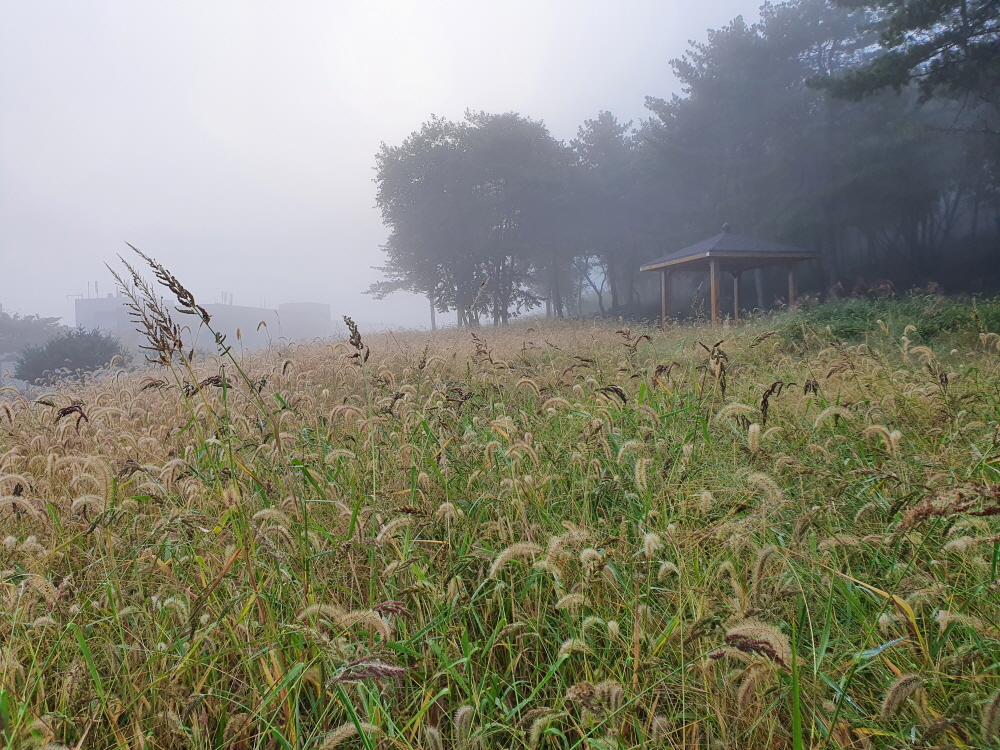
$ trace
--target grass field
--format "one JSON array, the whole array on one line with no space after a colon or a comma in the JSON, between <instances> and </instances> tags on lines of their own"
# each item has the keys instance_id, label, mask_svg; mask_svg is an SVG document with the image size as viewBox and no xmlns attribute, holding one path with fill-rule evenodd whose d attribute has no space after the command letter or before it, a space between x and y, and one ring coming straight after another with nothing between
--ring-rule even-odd
<instances>
[{"instance_id":1,"label":"grass field","mask_svg":"<svg viewBox=\"0 0 1000 750\"><path fill-rule=\"evenodd\" d=\"M13 748L459 748L733 748L1000 747L1000 431L1000 341L983 310L916 297L874 309L880 324L856 313L863 303L761 320L739 328L624 329L611 324L523 324L509 329L378 335L349 344L292 346L260 354L224 356L110 375L28 399L9 392L0 409L0 736ZM815 316L852 320L851 338L842 340ZM950 327L926 330L945 307L961 319Z\"/></svg>"}]
</instances>

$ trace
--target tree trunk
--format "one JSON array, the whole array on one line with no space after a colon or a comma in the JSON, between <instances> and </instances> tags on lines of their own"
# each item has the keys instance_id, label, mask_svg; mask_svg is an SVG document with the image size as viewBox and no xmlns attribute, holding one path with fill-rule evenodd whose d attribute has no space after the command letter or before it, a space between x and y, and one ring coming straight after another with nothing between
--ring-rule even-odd
<instances>
[{"instance_id":1,"label":"tree trunk","mask_svg":"<svg viewBox=\"0 0 1000 750\"><path fill-rule=\"evenodd\" d=\"M560 283L558 261L557 257L552 257L550 275L551 279L550 284L550 291L549 295L553 309L554 316L560 319L563 319L563 301L560 287Z\"/></svg>"},{"instance_id":2,"label":"tree trunk","mask_svg":"<svg viewBox=\"0 0 1000 750\"><path fill-rule=\"evenodd\" d=\"M609 259L607 266L607 276L611 294L611 312L614 313L619 310L619 297L615 271L615 265L613 261Z\"/></svg>"}]
</instances>

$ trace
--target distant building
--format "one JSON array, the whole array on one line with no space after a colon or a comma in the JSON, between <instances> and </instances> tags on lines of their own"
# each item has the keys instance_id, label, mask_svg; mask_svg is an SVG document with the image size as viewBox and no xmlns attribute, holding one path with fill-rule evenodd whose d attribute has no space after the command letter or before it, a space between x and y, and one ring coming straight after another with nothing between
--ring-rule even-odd
<instances>
[{"instance_id":1,"label":"distant building","mask_svg":"<svg viewBox=\"0 0 1000 750\"><path fill-rule=\"evenodd\" d=\"M273 344L292 341L304 342L333 336L343 332L343 327L332 322L330 305L318 303L287 303L279 305L278 310L225 304L208 304L203 306L211 317L211 325L214 330L226 336L226 343L237 348L257 349ZM143 343L126 306L127 298L109 294L105 297L75 299L75 324L87 330L97 329L113 334L132 347ZM215 347L207 331L199 329L197 317L172 312L172 316L178 324L189 327L194 337L195 347L200 350L211 350Z\"/></svg>"},{"instance_id":2,"label":"distant building","mask_svg":"<svg viewBox=\"0 0 1000 750\"><path fill-rule=\"evenodd\" d=\"M203 306L212 317L211 327L218 332L226 335L228 344L253 349L262 348L274 343L294 341L305 342L318 338L327 338L341 332L331 319L331 309L329 305L317 303L289 303L279 305L278 310L221 304L211 304ZM204 348L203 339L199 337L199 348Z\"/></svg>"},{"instance_id":3,"label":"distant building","mask_svg":"<svg viewBox=\"0 0 1000 750\"><path fill-rule=\"evenodd\" d=\"M108 293L106 297L84 298L75 298L75 325L89 331L96 329L113 334L127 344L132 345L137 342L137 335L134 330L135 327L128 315L129 310L125 306L126 299Z\"/></svg>"}]
</instances>

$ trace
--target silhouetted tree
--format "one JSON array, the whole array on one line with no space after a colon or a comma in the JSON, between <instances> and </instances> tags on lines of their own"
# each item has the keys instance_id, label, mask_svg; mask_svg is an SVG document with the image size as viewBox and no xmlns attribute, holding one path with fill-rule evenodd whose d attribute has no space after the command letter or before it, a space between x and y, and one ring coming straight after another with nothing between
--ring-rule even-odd
<instances>
[{"instance_id":1,"label":"silhouetted tree","mask_svg":"<svg viewBox=\"0 0 1000 750\"><path fill-rule=\"evenodd\" d=\"M61 332L66 330L64 326L59 325L57 317L47 318L36 315L23 316L19 314L0 311L0 355L7 354L13 354L30 345L41 345Z\"/></svg>"}]
</instances>

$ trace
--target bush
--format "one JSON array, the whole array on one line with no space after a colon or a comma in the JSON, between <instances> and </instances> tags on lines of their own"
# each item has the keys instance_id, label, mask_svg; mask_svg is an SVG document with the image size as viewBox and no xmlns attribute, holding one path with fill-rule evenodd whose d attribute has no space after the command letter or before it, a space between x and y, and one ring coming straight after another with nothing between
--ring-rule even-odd
<instances>
[{"instance_id":1,"label":"bush","mask_svg":"<svg viewBox=\"0 0 1000 750\"><path fill-rule=\"evenodd\" d=\"M107 365L117 356L127 362L131 355L121 341L112 335L96 329L90 332L78 327L62 333L40 346L26 346L15 360L14 377L30 382L47 381L80 377L87 372L91 372Z\"/></svg>"},{"instance_id":2,"label":"bush","mask_svg":"<svg viewBox=\"0 0 1000 750\"><path fill-rule=\"evenodd\" d=\"M881 333L880 320L888 327L891 335L898 339L907 325L912 325L917 329L908 335L913 342L928 343L946 336L975 339L983 332L1000 332L1000 299L978 300L974 305L932 294L914 292L902 297L867 299L845 299L802 310L786 317L779 333L787 340L801 345L809 330L847 342L859 342Z\"/></svg>"}]
</instances>

